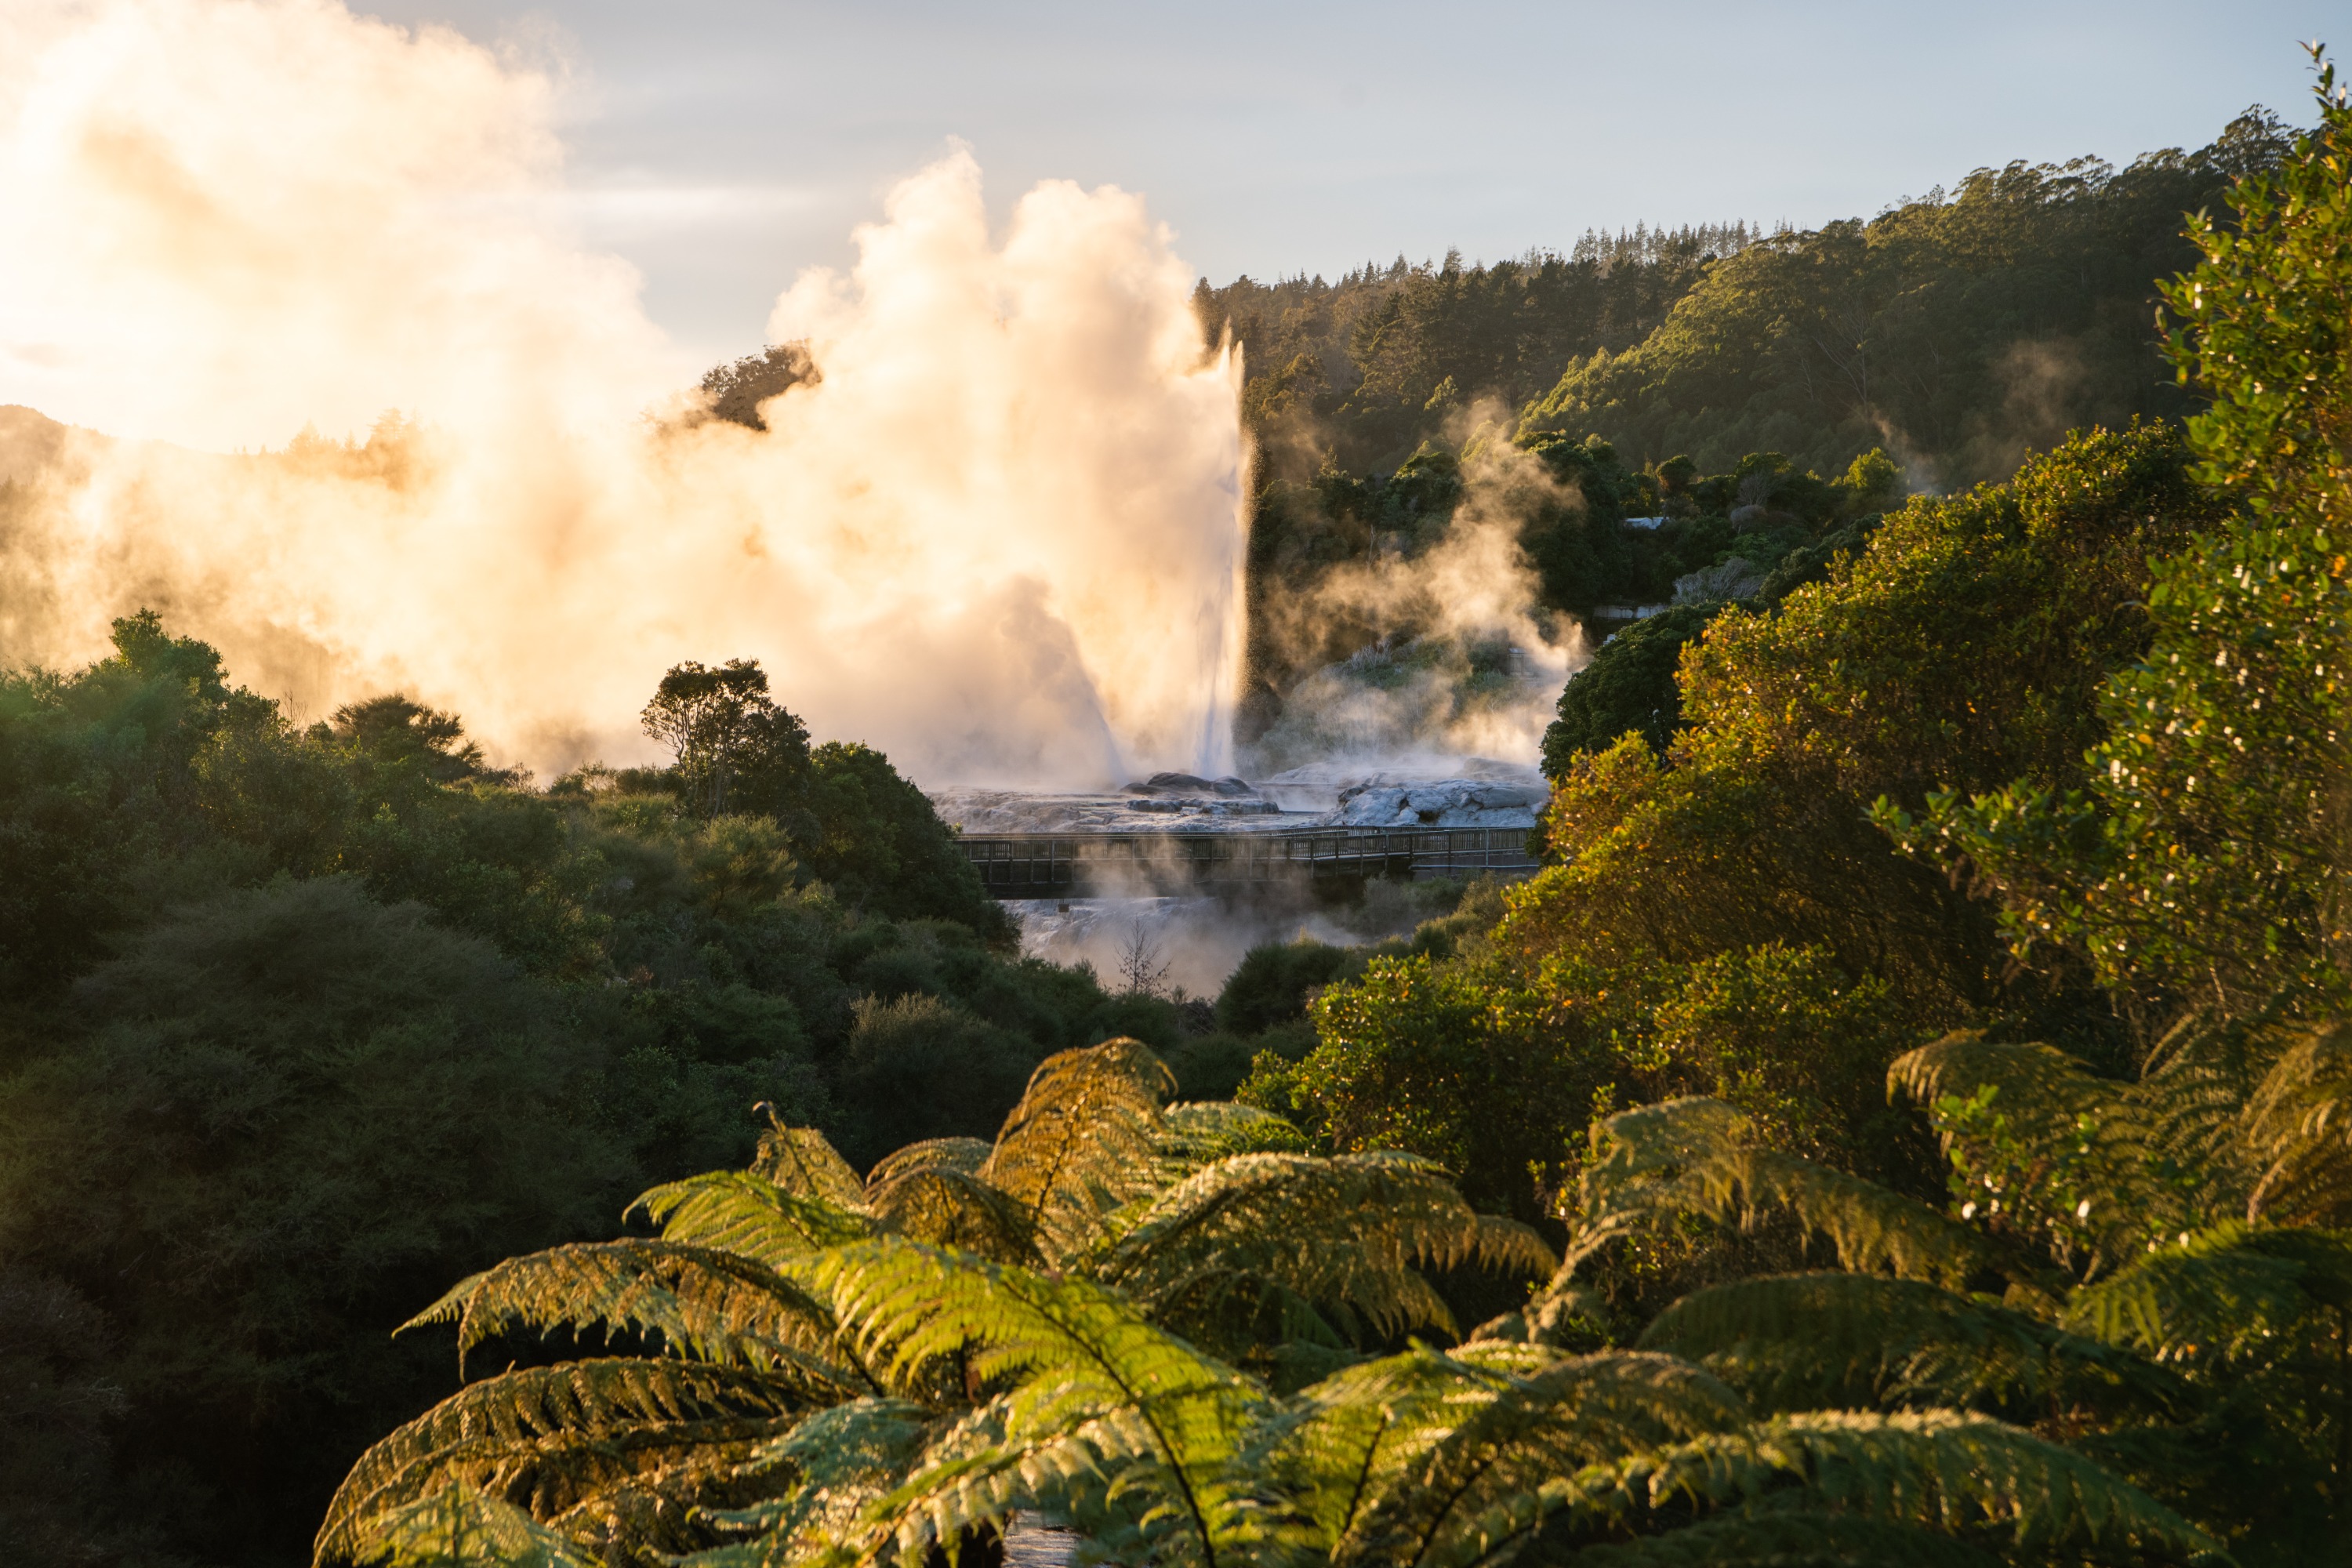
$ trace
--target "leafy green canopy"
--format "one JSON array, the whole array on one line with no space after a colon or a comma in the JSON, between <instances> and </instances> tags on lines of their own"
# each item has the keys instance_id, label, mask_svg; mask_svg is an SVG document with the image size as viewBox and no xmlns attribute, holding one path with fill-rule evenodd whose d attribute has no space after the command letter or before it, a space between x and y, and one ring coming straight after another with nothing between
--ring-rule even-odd
<instances>
[{"instance_id":1,"label":"leafy green canopy","mask_svg":"<svg viewBox=\"0 0 2352 1568\"><path fill-rule=\"evenodd\" d=\"M2249 178L2233 190L2234 232L2205 217L2191 231L2202 260L2165 292L2179 327L2170 344L2180 375L2210 389L2214 403L2189 426L2204 482L2243 500L2246 517L2160 564L2147 599L2155 638L2144 661L2109 684L2100 702L2106 731L2078 788L2024 779L1975 795L1964 785L1937 795L1917 820L1889 808L1884 820L1916 848L1964 861L2000 890L2015 947L2082 952L2130 1001L2151 1037L2188 1008L2225 1019L2258 1016L2292 991L2311 1005L2342 1006L2348 951L2344 882L2347 551L2352 549L2352 113L2323 68L2318 122L2275 173Z\"/></svg>"},{"instance_id":2,"label":"leafy green canopy","mask_svg":"<svg viewBox=\"0 0 2352 1568\"><path fill-rule=\"evenodd\" d=\"M2096 159L1974 171L1953 193L1905 203L1876 217L1769 237L1710 268L1638 347L1602 349L1568 366L1554 388L1522 411L1521 429L1599 433L1643 464L1686 451L1706 468L1727 467L1738 453L1769 447L1828 474L1874 446L1901 444L1949 488L2006 477L2031 448L2054 444L2071 427L2186 414L2189 400L2161 386L2157 341L2147 327L2155 280L2194 259L2179 237L2179 214L2209 205L2238 176L2273 166L2287 150L2276 119L2256 110L2238 119L2207 149L2148 153L2120 171Z\"/></svg>"},{"instance_id":3,"label":"leafy green canopy","mask_svg":"<svg viewBox=\"0 0 2352 1568\"><path fill-rule=\"evenodd\" d=\"M229 680L215 652L142 614L118 624L114 656L81 671L0 674L0 1328L42 1410L78 1389L47 1484L10 1461L0 1508L26 1538L210 1563L289 1551L352 1452L443 1383L441 1367L389 1334L426 1287L515 1252L589 1237L638 1189L750 1154L758 1101L874 1152L910 1139L986 1133L1017 1100L1040 1058L1110 1035L1118 1007L1086 973L1011 958L953 914L977 901L992 936L1002 918L972 887L926 871L963 865L945 827L878 753L820 747L787 814L747 814L740 772L724 814L698 810L663 780L587 772L543 792L487 766L457 720L394 694L353 704L306 730ZM850 846L837 896L814 877L794 832L813 821Z\"/></svg>"}]
</instances>

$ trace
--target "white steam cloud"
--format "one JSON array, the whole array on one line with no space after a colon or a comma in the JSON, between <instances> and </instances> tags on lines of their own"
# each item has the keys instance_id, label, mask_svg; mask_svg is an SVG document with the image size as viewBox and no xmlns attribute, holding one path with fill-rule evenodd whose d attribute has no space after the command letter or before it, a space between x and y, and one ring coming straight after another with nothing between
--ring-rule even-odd
<instances>
[{"instance_id":1,"label":"white steam cloud","mask_svg":"<svg viewBox=\"0 0 2352 1568\"><path fill-rule=\"evenodd\" d=\"M823 378L767 405L768 432L678 417L696 374L642 313L635 274L546 226L563 177L550 77L444 30L403 31L319 0L134 0L0 23L0 396L125 441L77 433L58 453L13 452L0 421L0 472L33 485L0 520L0 662L68 664L102 652L106 620L148 603L223 648L238 678L309 712L394 688L459 712L493 750L543 769L647 754L634 717L664 668L681 659L757 657L818 736L868 740L926 784L1107 784L1161 768L1227 772L1230 689L1239 658L1243 473L1236 355L1202 355L1185 266L1134 195L1041 184L992 235L973 157L960 149L893 190L848 276L806 272L778 300L771 340L809 340ZM305 427L363 432L384 408L405 410L362 451L327 443L246 457Z\"/></svg>"},{"instance_id":2,"label":"white steam cloud","mask_svg":"<svg viewBox=\"0 0 2352 1568\"><path fill-rule=\"evenodd\" d=\"M1285 695L1283 716L1248 749L1260 771L1292 768L1325 758L1370 760L1429 770L1468 756L1533 765L1564 683L1591 658L1581 628L1571 617L1541 609L1538 578L1519 541L1527 521L1541 508L1580 510L1581 494L1553 480L1540 460L1494 434L1507 427L1507 410L1482 404L1465 425L1463 498L1443 535L1416 554L1378 547L1367 560L1340 563L1297 599L1269 607L1277 631L1307 640L1333 622L1379 628L1381 639L1346 660L1314 670Z\"/></svg>"}]
</instances>

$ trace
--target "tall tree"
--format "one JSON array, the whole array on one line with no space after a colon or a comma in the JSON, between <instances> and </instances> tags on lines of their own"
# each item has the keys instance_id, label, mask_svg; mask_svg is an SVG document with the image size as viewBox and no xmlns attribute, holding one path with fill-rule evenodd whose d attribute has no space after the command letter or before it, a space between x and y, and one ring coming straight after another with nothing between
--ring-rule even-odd
<instances>
[{"instance_id":1,"label":"tall tree","mask_svg":"<svg viewBox=\"0 0 2352 1568\"><path fill-rule=\"evenodd\" d=\"M807 732L802 721L772 701L767 675L756 660L731 659L716 669L690 660L671 668L640 716L646 733L672 749L674 773L684 797L699 815L719 816L732 810L779 810L805 779L811 763Z\"/></svg>"}]
</instances>

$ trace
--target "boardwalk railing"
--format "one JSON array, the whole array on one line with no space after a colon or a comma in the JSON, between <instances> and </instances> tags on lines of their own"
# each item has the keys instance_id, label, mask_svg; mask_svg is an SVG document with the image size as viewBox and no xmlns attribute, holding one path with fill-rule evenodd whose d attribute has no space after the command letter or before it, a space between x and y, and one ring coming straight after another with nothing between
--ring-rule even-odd
<instances>
[{"instance_id":1,"label":"boardwalk railing","mask_svg":"<svg viewBox=\"0 0 2352 1568\"><path fill-rule=\"evenodd\" d=\"M1527 852L1528 828L1334 828L1242 832L1116 832L961 835L959 841L992 896L999 900L1234 890L1251 884L1312 877L1386 876L1422 879L1465 877L1485 872L1507 879L1526 878L1538 868Z\"/></svg>"}]
</instances>

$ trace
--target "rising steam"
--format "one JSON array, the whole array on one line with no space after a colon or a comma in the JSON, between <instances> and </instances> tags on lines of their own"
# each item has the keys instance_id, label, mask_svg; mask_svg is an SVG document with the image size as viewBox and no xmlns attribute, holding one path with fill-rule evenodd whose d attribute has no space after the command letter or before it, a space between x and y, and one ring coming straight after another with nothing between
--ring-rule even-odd
<instances>
[{"instance_id":1,"label":"rising steam","mask_svg":"<svg viewBox=\"0 0 2352 1568\"><path fill-rule=\"evenodd\" d=\"M135 0L0 26L0 396L89 428L50 451L0 438L0 476L21 481L0 521L0 663L73 663L102 650L107 619L145 604L223 648L238 678L308 713L387 688L459 711L493 749L543 769L644 754L633 717L665 668L683 658L760 658L815 733L875 742L925 783L1101 784L1161 768L1224 773L1240 634L1242 446L1236 355L1202 356L1186 268L1133 195L1045 183L992 235L974 159L960 148L891 191L848 276L806 272L778 300L770 339L809 342L823 376L766 406L767 433L704 419L676 392L697 374L644 317L630 268L572 246L548 219L562 181L551 78L443 30L403 31L320 0ZM366 433L366 445L287 438L301 428Z\"/></svg>"}]
</instances>

